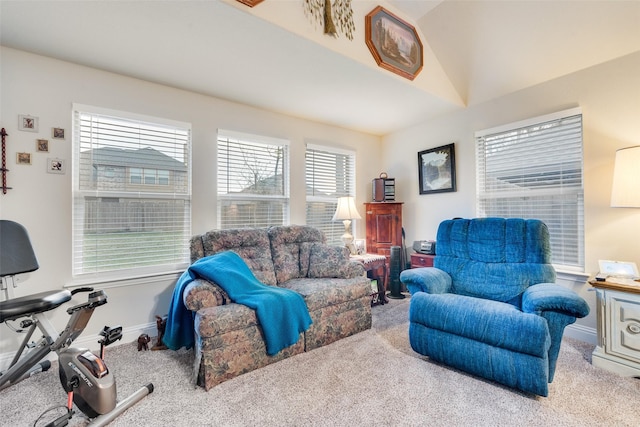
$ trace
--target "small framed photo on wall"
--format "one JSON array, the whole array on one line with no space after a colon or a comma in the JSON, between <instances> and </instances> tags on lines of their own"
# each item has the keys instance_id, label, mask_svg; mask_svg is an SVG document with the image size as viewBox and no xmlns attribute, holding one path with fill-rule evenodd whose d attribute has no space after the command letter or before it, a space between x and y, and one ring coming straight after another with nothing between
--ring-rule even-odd
<instances>
[{"instance_id":1,"label":"small framed photo on wall","mask_svg":"<svg viewBox=\"0 0 640 427\"><path fill-rule=\"evenodd\" d=\"M35 117L27 115L18 115L18 130L23 131L38 132L38 117Z\"/></svg>"},{"instance_id":2,"label":"small framed photo on wall","mask_svg":"<svg viewBox=\"0 0 640 427\"><path fill-rule=\"evenodd\" d=\"M48 140L44 139L39 139L37 140L36 141L36 150L39 152L48 152L49 150L49 144Z\"/></svg>"},{"instance_id":3,"label":"small framed photo on wall","mask_svg":"<svg viewBox=\"0 0 640 427\"><path fill-rule=\"evenodd\" d=\"M54 158L51 158L47 159L47 171L48 173L57 174L65 174L66 170L66 161L63 159Z\"/></svg>"},{"instance_id":4,"label":"small framed photo on wall","mask_svg":"<svg viewBox=\"0 0 640 427\"><path fill-rule=\"evenodd\" d=\"M17 154L16 152L16 163L19 164L27 165L31 165L31 153L22 152L18 152Z\"/></svg>"},{"instance_id":5,"label":"small framed photo on wall","mask_svg":"<svg viewBox=\"0 0 640 427\"><path fill-rule=\"evenodd\" d=\"M52 138L55 139L65 139L65 129L63 128L58 128L54 127L53 129L52 127Z\"/></svg>"}]
</instances>

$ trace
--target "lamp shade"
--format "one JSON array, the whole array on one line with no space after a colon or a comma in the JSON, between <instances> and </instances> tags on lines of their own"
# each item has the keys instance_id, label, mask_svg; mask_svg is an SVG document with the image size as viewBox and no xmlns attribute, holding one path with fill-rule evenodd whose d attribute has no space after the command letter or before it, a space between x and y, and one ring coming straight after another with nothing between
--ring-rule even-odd
<instances>
[{"instance_id":1,"label":"lamp shade","mask_svg":"<svg viewBox=\"0 0 640 427\"><path fill-rule=\"evenodd\" d=\"M355 206L354 198L349 196L350 197L339 197L336 211L332 219L333 221L340 220L344 220L361 219L361 218Z\"/></svg>"},{"instance_id":2,"label":"lamp shade","mask_svg":"<svg viewBox=\"0 0 640 427\"><path fill-rule=\"evenodd\" d=\"M640 208L640 146L635 146L617 150L616 153L612 188L611 201L611 207L631 207Z\"/></svg>"}]
</instances>

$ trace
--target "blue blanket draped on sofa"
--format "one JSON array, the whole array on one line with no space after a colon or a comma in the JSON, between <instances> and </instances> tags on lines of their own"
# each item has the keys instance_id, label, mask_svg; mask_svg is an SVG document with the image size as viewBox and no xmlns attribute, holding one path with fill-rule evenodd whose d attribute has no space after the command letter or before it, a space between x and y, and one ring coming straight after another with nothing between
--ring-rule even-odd
<instances>
[{"instance_id":1,"label":"blue blanket draped on sofa","mask_svg":"<svg viewBox=\"0 0 640 427\"><path fill-rule=\"evenodd\" d=\"M306 305L301 295L291 290L263 284L253 274L241 257L233 252L227 251L197 260L184 272L177 282L170 305L163 341L168 348L176 350L182 347L191 348L194 343L194 330L193 313L185 307L183 300L183 292L187 285L199 277L213 282L223 288L234 302L254 309L264 335L268 355L274 355L284 348L296 343L300 334L308 329L312 322Z\"/></svg>"}]
</instances>

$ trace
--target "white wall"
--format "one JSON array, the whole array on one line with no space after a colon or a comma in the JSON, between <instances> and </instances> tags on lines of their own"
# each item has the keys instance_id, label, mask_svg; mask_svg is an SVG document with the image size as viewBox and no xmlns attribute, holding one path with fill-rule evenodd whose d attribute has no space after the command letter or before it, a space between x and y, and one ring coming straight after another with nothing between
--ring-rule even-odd
<instances>
[{"instance_id":1,"label":"white wall","mask_svg":"<svg viewBox=\"0 0 640 427\"><path fill-rule=\"evenodd\" d=\"M3 47L0 51L1 69L0 92L1 98L0 121L8 133L7 146L8 185L13 188L4 195L0 194L0 218L20 222L28 229L40 263L40 270L20 277L22 283L16 290L16 297L73 284L71 268L71 214L72 102L192 123L193 136L193 203L192 230L195 235L216 227L215 160L217 128L221 128L291 140L291 223L305 224L304 140L322 141L340 147L357 150L357 202L359 206L370 198L371 179L380 174L380 138L258 109L235 103L68 63ZM107 288L108 304L97 309L84 334L96 335L105 325L122 325L130 341L138 336L141 325L148 325L155 332L154 316L166 314L175 278L161 281L148 280L133 286ZM39 133L34 133L16 130L20 113L39 117ZM65 175L46 174L46 160L50 157L66 159L68 169ZM17 347L17 342L4 324L0 326L0 355ZM50 315L55 327L61 330L69 317L62 308ZM32 152L32 166L15 164L16 152ZM66 141L54 140L50 137L52 126L66 129ZM49 153L34 152L37 138L49 139ZM359 221L356 236L364 239L364 221ZM86 302L86 293L73 298L76 303Z\"/></svg>"},{"instance_id":2,"label":"white wall","mask_svg":"<svg viewBox=\"0 0 640 427\"><path fill-rule=\"evenodd\" d=\"M586 273L593 274L598 271L598 259L610 259L640 262L640 209L622 209L609 207L614 157L616 149L640 144L640 52L553 80L510 95L426 122L384 138L384 166L391 177L396 177L396 192L400 200L405 202L403 221L408 243L420 239L435 238L438 224L444 219L458 216L475 217L475 159L474 132L485 129L578 106L583 111ZM417 151L456 142L457 192L419 196ZM595 296L583 279L571 286L588 301L592 309L590 316L575 323L590 328L596 328Z\"/></svg>"},{"instance_id":3,"label":"white wall","mask_svg":"<svg viewBox=\"0 0 640 427\"><path fill-rule=\"evenodd\" d=\"M1 47L0 54L0 123L7 131L8 185L14 188L0 198L0 218L15 220L25 225L29 231L40 262L40 270L23 276L16 294L22 295L71 285L71 174L55 175L45 173L45 163L48 156L71 160L71 104L75 102L188 122L193 125L193 233L201 233L216 226L215 177L215 130L222 128L289 139L291 143L291 179L292 223L304 223L304 139L322 141L357 150L357 205L368 201L371 195L371 180L383 170L396 179L397 198L404 203L404 225L409 243L415 239L434 238L440 220L456 216L473 217L475 212L475 172L474 131L577 106L582 107L584 117L586 265L587 273L595 273L598 259L616 259L640 262L640 210L609 208L609 199L615 149L640 144L640 52L430 121L384 138L382 143L377 137L282 115L239 104ZM93 336L105 325L121 324L132 340L143 325L153 329L155 314L165 314L173 287L173 280L144 282L135 286L107 288L109 303L97 310L85 333ZM418 195L417 151L456 142L457 192L432 195ZM595 297L586 284L580 282L572 286L592 305L592 315L577 322L588 329L595 328ZM27 114L39 117L40 133L19 132L17 128L18 114ZM16 347L17 341L4 325L0 325L0 356ZM15 152L32 152L32 166L15 165ZM36 138L49 138L50 153L35 153ZM57 310L51 317L56 327L62 328L68 319L64 310ZM50 139L51 127L64 127L67 137L64 141ZM364 237L364 221L359 221L355 237ZM73 301L84 302L85 296L78 296Z\"/></svg>"}]
</instances>

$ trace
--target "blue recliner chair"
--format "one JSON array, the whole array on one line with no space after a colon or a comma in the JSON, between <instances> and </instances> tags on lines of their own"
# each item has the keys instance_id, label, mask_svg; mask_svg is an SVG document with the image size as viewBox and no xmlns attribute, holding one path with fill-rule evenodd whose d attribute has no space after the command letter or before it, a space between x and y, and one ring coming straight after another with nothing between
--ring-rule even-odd
<instances>
[{"instance_id":1,"label":"blue recliner chair","mask_svg":"<svg viewBox=\"0 0 640 427\"><path fill-rule=\"evenodd\" d=\"M437 247L434 267L404 270L399 277L411 293L409 337L412 348L417 352L433 360L522 391L542 396L548 396L548 383L552 382L564 328L590 312L586 302L572 291L555 284L555 271L550 262L549 232L545 224L538 220L490 218L446 220L440 224L437 235Z\"/></svg>"}]
</instances>

